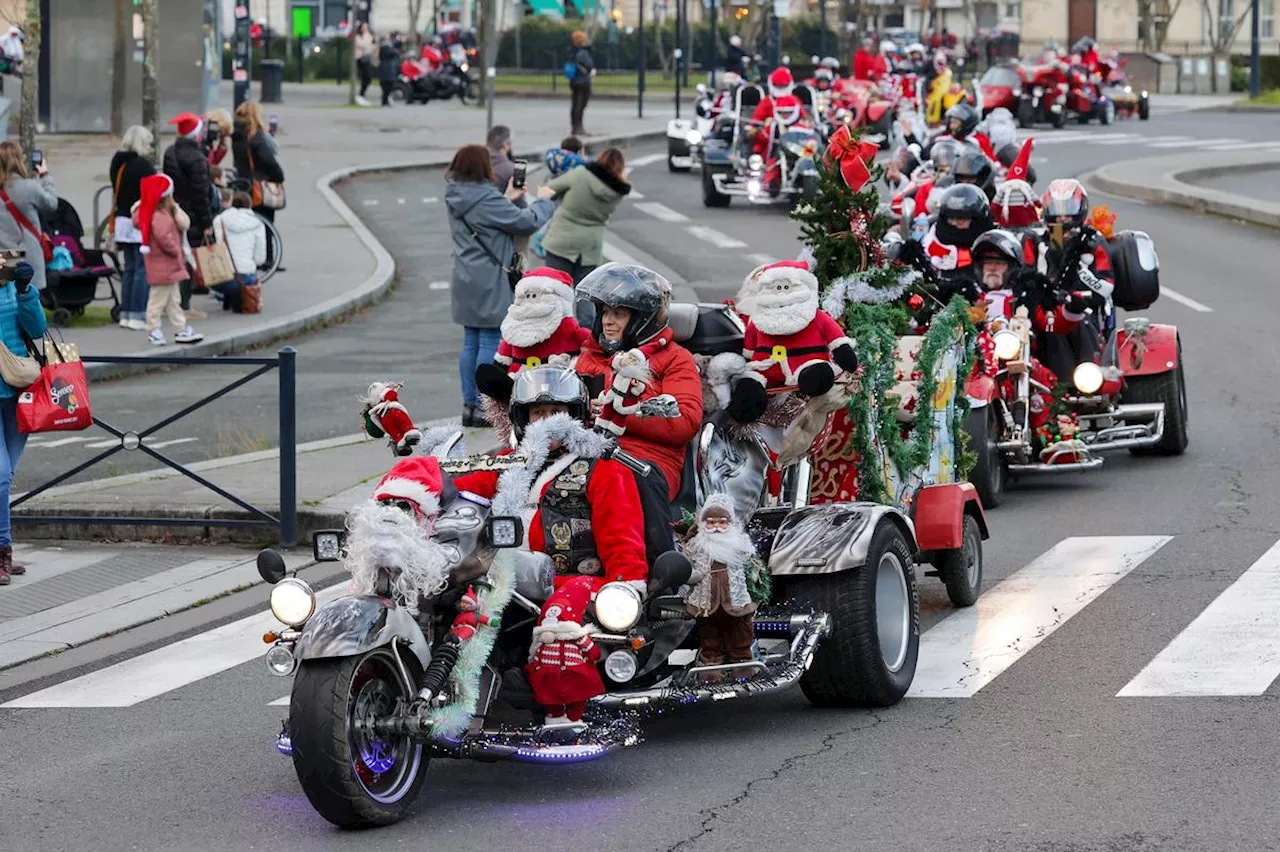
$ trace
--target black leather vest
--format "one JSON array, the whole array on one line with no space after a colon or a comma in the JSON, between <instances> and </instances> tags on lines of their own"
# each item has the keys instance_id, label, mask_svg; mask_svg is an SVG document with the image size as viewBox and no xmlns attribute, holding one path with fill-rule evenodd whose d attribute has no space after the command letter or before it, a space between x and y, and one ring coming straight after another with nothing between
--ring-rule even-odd
<instances>
[{"instance_id":1,"label":"black leather vest","mask_svg":"<svg viewBox=\"0 0 1280 852\"><path fill-rule=\"evenodd\" d=\"M595 460L577 459L554 479L544 494L540 508L545 552L550 556L557 575L599 575L603 573L591 527L591 508L587 498L588 484L594 469Z\"/></svg>"}]
</instances>

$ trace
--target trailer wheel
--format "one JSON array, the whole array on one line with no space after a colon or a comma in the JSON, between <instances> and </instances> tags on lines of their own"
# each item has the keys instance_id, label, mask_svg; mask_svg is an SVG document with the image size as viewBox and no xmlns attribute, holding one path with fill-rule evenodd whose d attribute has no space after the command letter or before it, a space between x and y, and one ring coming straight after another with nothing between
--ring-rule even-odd
<instances>
[{"instance_id":1,"label":"trailer wheel","mask_svg":"<svg viewBox=\"0 0 1280 852\"><path fill-rule=\"evenodd\" d=\"M962 543L960 549L944 551L938 556L937 566L939 574L945 585L951 603L957 607L968 607L976 603L980 594L983 576L983 560L981 531L977 520L973 515L966 513L963 522Z\"/></svg>"}]
</instances>

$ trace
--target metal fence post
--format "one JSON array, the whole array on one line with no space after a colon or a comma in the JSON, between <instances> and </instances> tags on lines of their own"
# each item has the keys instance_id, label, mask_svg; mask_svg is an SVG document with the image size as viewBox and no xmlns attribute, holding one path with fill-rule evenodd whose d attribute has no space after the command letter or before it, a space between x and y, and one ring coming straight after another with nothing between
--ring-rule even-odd
<instances>
[{"instance_id":1,"label":"metal fence post","mask_svg":"<svg viewBox=\"0 0 1280 852\"><path fill-rule=\"evenodd\" d=\"M294 547L297 543L296 445L296 350L287 346L279 350L279 433L280 453L279 466L280 486L280 535L282 547Z\"/></svg>"}]
</instances>

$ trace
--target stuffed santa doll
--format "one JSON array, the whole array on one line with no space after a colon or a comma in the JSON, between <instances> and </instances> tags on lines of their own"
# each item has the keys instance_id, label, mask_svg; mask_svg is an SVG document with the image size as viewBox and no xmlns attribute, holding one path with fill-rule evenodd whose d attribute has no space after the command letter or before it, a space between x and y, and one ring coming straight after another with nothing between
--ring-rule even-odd
<instances>
[{"instance_id":1,"label":"stuffed santa doll","mask_svg":"<svg viewBox=\"0 0 1280 852\"><path fill-rule=\"evenodd\" d=\"M759 286L751 319L746 326L743 355L748 361L746 374L733 385L729 413L742 423L758 419L768 405L768 389L795 389L809 397L821 396L833 388L838 368L852 373L859 366L852 341L831 316L819 308L818 282L805 261L791 260L773 263L759 273Z\"/></svg>"},{"instance_id":2,"label":"stuffed santa doll","mask_svg":"<svg viewBox=\"0 0 1280 852\"><path fill-rule=\"evenodd\" d=\"M575 578L558 589L543 604L539 623L534 630L529 661L525 668L535 701L546 710L546 727L564 727L580 722L587 700L606 691L596 664L602 656L589 634L590 629L584 622L593 587L589 578Z\"/></svg>"},{"instance_id":3,"label":"stuffed santa doll","mask_svg":"<svg viewBox=\"0 0 1280 852\"><path fill-rule=\"evenodd\" d=\"M750 537L736 520L732 499L722 492L709 495L700 511L695 533L684 543L683 552L691 562L692 570L684 597L689 614L695 617L700 642L697 665L707 666L750 662L753 658L754 627L753 616L759 602L769 598L769 577ZM720 680L721 672L707 672L703 680Z\"/></svg>"},{"instance_id":4,"label":"stuffed santa doll","mask_svg":"<svg viewBox=\"0 0 1280 852\"><path fill-rule=\"evenodd\" d=\"M477 385L483 394L504 403L509 399L511 386L515 375L524 370L542 365L573 366L591 331L581 328L573 315L573 279L567 273L547 267L539 267L525 273L515 289L512 302L501 324L502 338L493 364L477 367Z\"/></svg>"},{"instance_id":5,"label":"stuffed santa doll","mask_svg":"<svg viewBox=\"0 0 1280 852\"><path fill-rule=\"evenodd\" d=\"M612 381L600 397L601 409L594 422L595 428L603 433L617 437L625 433L627 419L639 410L644 393L652 376L649 366L650 357L670 342L663 336L639 347L619 352L611 359Z\"/></svg>"},{"instance_id":6,"label":"stuffed santa doll","mask_svg":"<svg viewBox=\"0 0 1280 852\"><path fill-rule=\"evenodd\" d=\"M450 633L461 642L465 642L474 636L479 626L490 624L490 618L478 612L478 600L473 587L469 587L457 605L458 613L453 622Z\"/></svg>"},{"instance_id":7,"label":"stuffed santa doll","mask_svg":"<svg viewBox=\"0 0 1280 852\"><path fill-rule=\"evenodd\" d=\"M372 438L387 438L397 456L411 456L414 447L422 440L422 433L415 427L407 410L398 398L398 391L403 383L373 382L362 399L363 407L361 414L365 433Z\"/></svg>"}]
</instances>

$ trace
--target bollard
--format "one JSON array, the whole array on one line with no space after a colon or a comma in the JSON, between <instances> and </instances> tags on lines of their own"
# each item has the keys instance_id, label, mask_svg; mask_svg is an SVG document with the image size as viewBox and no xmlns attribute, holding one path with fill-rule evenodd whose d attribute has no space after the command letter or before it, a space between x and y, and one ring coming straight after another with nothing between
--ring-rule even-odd
<instances>
[{"instance_id":1,"label":"bollard","mask_svg":"<svg viewBox=\"0 0 1280 852\"><path fill-rule=\"evenodd\" d=\"M296 442L296 350L287 346L278 351L279 369L279 434L280 452L279 467L280 485L280 531L281 545L288 549L297 545Z\"/></svg>"}]
</instances>

